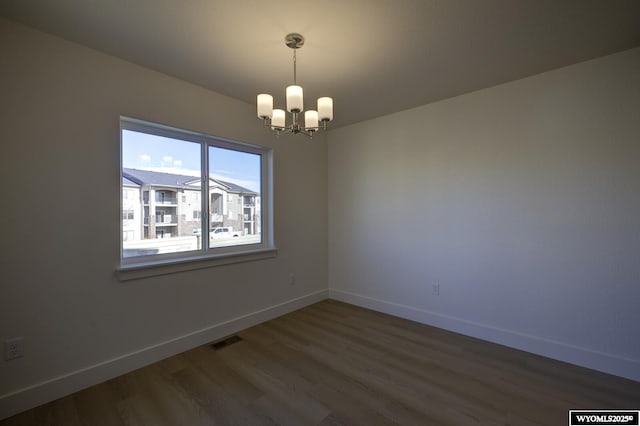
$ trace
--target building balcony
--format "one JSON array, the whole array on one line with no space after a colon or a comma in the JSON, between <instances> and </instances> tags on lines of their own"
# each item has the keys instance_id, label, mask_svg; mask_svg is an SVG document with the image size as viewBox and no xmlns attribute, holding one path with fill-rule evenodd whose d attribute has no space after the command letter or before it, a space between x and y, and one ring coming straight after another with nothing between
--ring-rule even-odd
<instances>
[{"instance_id":1,"label":"building balcony","mask_svg":"<svg viewBox=\"0 0 640 426\"><path fill-rule=\"evenodd\" d=\"M178 204L178 199L175 197L168 197L156 196L154 201L155 205L161 205L165 206L169 205L169 206ZM149 197L147 196L148 197L143 197L143 204L145 205L149 205Z\"/></svg>"},{"instance_id":2,"label":"building balcony","mask_svg":"<svg viewBox=\"0 0 640 426\"><path fill-rule=\"evenodd\" d=\"M156 205L176 205L179 203L178 202L177 198L165 198L167 197L160 199L156 199L155 202Z\"/></svg>"},{"instance_id":3,"label":"building balcony","mask_svg":"<svg viewBox=\"0 0 640 426\"><path fill-rule=\"evenodd\" d=\"M177 223L166 223L162 222L164 223L157 223L155 224L156 228L177 227Z\"/></svg>"},{"instance_id":4,"label":"building balcony","mask_svg":"<svg viewBox=\"0 0 640 426\"><path fill-rule=\"evenodd\" d=\"M155 226L176 226L178 222L177 216L173 215L159 215L155 217ZM150 221L147 215L143 220L144 226L148 226Z\"/></svg>"},{"instance_id":5,"label":"building balcony","mask_svg":"<svg viewBox=\"0 0 640 426\"><path fill-rule=\"evenodd\" d=\"M164 214L166 215L157 215L156 218L156 225L169 224L177 224L177 216L173 215L168 215Z\"/></svg>"}]
</instances>

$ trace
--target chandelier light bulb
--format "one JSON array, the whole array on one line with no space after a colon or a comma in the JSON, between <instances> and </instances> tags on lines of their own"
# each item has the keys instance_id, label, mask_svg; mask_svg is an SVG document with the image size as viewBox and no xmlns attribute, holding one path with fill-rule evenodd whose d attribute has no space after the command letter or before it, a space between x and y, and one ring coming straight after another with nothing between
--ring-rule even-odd
<instances>
[{"instance_id":1,"label":"chandelier light bulb","mask_svg":"<svg viewBox=\"0 0 640 426\"><path fill-rule=\"evenodd\" d=\"M318 116L320 121L333 121L333 99L330 97L320 97L317 102L318 112Z\"/></svg>"},{"instance_id":2,"label":"chandelier light bulb","mask_svg":"<svg viewBox=\"0 0 640 426\"><path fill-rule=\"evenodd\" d=\"M303 87L296 85L291 85L286 88L286 94L287 110L290 112L301 112L303 109Z\"/></svg>"},{"instance_id":3,"label":"chandelier light bulb","mask_svg":"<svg viewBox=\"0 0 640 426\"><path fill-rule=\"evenodd\" d=\"M272 129L277 130L284 130L285 126L285 111L281 109L275 109L274 108L272 117L271 124Z\"/></svg>"},{"instance_id":4,"label":"chandelier light bulb","mask_svg":"<svg viewBox=\"0 0 640 426\"><path fill-rule=\"evenodd\" d=\"M272 118L273 108L273 97L268 94L258 94L257 97L257 112L258 118L264 119L267 118Z\"/></svg>"},{"instance_id":5,"label":"chandelier light bulb","mask_svg":"<svg viewBox=\"0 0 640 426\"><path fill-rule=\"evenodd\" d=\"M305 129L312 132L317 130L318 128L318 112L314 110L309 110L305 111Z\"/></svg>"}]
</instances>

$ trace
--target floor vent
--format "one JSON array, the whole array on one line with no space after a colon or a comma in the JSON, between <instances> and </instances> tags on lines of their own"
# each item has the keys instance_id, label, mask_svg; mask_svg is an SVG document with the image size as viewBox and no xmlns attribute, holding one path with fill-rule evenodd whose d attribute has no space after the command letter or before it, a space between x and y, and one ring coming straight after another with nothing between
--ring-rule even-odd
<instances>
[{"instance_id":1,"label":"floor vent","mask_svg":"<svg viewBox=\"0 0 640 426\"><path fill-rule=\"evenodd\" d=\"M236 335L234 335L222 340L214 343L210 345L212 349L217 350L219 350L231 345L242 340L243 339Z\"/></svg>"}]
</instances>

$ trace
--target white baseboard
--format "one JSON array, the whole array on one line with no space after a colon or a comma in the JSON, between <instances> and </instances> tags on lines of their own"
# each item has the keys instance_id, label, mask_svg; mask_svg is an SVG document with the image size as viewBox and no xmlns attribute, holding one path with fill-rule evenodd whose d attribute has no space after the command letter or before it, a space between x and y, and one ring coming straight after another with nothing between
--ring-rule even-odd
<instances>
[{"instance_id":1,"label":"white baseboard","mask_svg":"<svg viewBox=\"0 0 640 426\"><path fill-rule=\"evenodd\" d=\"M110 379L182 352L218 339L328 298L328 290L322 290L245 315L222 322L164 342L59 376L4 395L0 395L0 420L37 406Z\"/></svg>"},{"instance_id":2,"label":"white baseboard","mask_svg":"<svg viewBox=\"0 0 640 426\"><path fill-rule=\"evenodd\" d=\"M577 365L637 381L640 381L640 360L629 359L612 354L600 352L506 329L499 328L463 319L445 315L409 306L381 300L358 294L333 289L329 289L329 298L363 307L473 337Z\"/></svg>"}]
</instances>

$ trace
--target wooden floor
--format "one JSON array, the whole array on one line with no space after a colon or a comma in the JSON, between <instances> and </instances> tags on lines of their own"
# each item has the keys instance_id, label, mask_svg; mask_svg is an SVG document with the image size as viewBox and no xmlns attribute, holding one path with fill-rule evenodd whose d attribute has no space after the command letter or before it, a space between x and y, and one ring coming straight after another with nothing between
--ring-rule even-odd
<instances>
[{"instance_id":1,"label":"wooden floor","mask_svg":"<svg viewBox=\"0 0 640 426\"><path fill-rule=\"evenodd\" d=\"M579 408L640 408L640 383L603 374L334 301L327 300L239 333L242 340L218 350L205 345L2 421L0 426L29 425L93 426L108 425L273 425L388 425L567 425L568 410Z\"/></svg>"}]
</instances>

